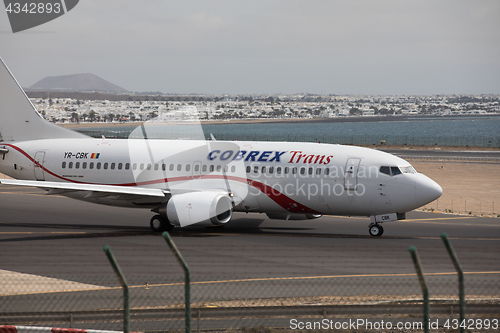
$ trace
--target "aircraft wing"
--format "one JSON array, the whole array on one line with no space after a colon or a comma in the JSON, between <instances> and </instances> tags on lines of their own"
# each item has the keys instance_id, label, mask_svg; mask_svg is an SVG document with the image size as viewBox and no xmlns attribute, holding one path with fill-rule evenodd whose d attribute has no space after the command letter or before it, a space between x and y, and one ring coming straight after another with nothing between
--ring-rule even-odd
<instances>
[{"instance_id":1,"label":"aircraft wing","mask_svg":"<svg viewBox=\"0 0 500 333\"><path fill-rule=\"evenodd\" d=\"M0 179L1 184L33 187L42 188L47 190L47 195L65 195L74 192L89 192L84 198L105 198L110 199L130 201L138 198L143 199L153 198L156 200L170 195L169 191L158 189L137 187L89 184L70 183L39 181L22 180L4 179Z\"/></svg>"}]
</instances>

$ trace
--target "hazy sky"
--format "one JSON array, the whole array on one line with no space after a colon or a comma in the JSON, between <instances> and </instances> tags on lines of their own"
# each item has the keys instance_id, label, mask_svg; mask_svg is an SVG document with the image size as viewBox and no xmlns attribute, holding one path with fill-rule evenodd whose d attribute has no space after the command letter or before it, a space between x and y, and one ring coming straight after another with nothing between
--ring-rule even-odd
<instances>
[{"instance_id":1,"label":"hazy sky","mask_svg":"<svg viewBox=\"0 0 500 333\"><path fill-rule=\"evenodd\" d=\"M75 8L58 19L26 31L12 34L5 10L0 12L0 54L22 86L28 86L47 76L83 73L93 73L130 91L161 91L167 93L253 94L259 93L388 94L425 94L500 93L500 1L496 0L397 0L337 1L333 0L281 1L265 0L237 1L145 0L81 0Z\"/></svg>"}]
</instances>

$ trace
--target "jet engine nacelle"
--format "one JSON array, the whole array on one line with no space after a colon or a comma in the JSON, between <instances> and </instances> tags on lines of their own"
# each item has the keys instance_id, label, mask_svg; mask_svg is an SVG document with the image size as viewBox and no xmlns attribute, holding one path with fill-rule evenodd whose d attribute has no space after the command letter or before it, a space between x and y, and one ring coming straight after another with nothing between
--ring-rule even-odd
<instances>
[{"instance_id":1,"label":"jet engine nacelle","mask_svg":"<svg viewBox=\"0 0 500 333\"><path fill-rule=\"evenodd\" d=\"M232 217L232 203L227 193L203 191L201 192L195 192L173 195L167 203L166 208L166 214L170 223L182 227L194 224L211 225L222 225L230 221Z\"/></svg>"},{"instance_id":2,"label":"jet engine nacelle","mask_svg":"<svg viewBox=\"0 0 500 333\"><path fill-rule=\"evenodd\" d=\"M307 214L287 213L266 213L266 214L270 219L281 220L303 220L314 219L318 218L322 216L321 214Z\"/></svg>"}]
</instances>

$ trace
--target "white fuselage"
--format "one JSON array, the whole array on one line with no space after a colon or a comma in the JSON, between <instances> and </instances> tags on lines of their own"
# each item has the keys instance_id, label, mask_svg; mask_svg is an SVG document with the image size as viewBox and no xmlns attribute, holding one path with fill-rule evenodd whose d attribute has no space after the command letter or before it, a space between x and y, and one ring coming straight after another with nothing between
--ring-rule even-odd
<instances>
[{"instance_id":1,"label":"white fuselage","mask_svg":"<svg viewBox=\"0 0 500 333\"><path fill-rule=\"evenodd\" d=\"M235 211L278 213L360 215L366 216L389 213L404 213L432 201L441 194L441 188L426 176L415 172L408 162L390 154L371 149L349 146L310 143L166 140L69 139L50 139L16 142L0 142L0 147L8 148L9 152L0 157L0 172L17 179L88 184L96 184L163 189L173 194L193 191L222 190L231 194ZM63 195L92 202L112 205L153 208L167 201L168 197L157 202L145 201L123 201L91 196L85 193L76 192Z\"/></svg>"}]
</instances>

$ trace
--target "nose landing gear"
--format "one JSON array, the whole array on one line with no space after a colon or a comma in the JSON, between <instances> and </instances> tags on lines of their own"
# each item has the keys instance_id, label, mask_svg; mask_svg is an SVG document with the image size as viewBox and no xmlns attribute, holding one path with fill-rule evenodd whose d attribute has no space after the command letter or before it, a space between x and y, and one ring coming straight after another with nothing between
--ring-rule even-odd
<instances>
[{"instance_id":1,"label":"nose landing gear","mask_svg":"<svg viewBox=\"0 0 500 333\"><path fill-rule=\"evenodd\" d=\"M373 236L377 237L382 235L384 231L383 226L377 223L371 223L369 226L369 233L372 237Z\"/></svg>"}]
</instances>

